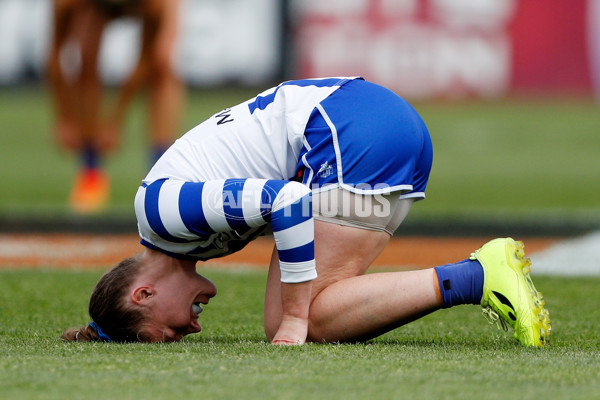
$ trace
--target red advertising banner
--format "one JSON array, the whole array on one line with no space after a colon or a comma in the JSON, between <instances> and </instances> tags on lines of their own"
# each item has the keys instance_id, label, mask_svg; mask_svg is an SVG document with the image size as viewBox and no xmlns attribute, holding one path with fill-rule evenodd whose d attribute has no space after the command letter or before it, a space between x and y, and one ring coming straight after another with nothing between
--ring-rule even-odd
<instances>
[{"instance_id":1,"label":"red advertising banner","mask_svg":"<svg viewBox=\"0 0 600 400\"><path fill-rule=\"evenodd\" d=\"M416 98L475 96L485 98L502 96L514 92L563 92L592 93L592 83L588 39L588 14L585 0L359 0L332 0L325 2L318 0L299 1L294 21L294 37L297 51L296 75L300 77L345 75L360 75L394 89L404 96Z\"/></svg>"},{"instance_id":2,"label":"red advertising banner","mask_svg":"<svg viewBox=\"0 0 600 400\"><path fill-rule=\"evenodd\" d=\"M592 84L591 80L588 35L588 23L586 1L580 0L571 1L567 0L520 0L510 30L512 41L512 88L523 91L551 91L590 92Z\"/></svg>"}]
</instances>

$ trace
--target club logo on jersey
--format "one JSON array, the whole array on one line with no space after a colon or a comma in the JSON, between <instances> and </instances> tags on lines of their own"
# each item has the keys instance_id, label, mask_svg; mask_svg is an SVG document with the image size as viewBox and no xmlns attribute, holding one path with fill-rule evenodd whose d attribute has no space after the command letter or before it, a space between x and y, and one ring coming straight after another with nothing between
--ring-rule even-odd
<instances>
[{"instance_id":1,"label":"club logo on jersey","mask_svg":"<svg viewBox=\"0 0 600 400\"><path fill-rule=\"evenodd\" d=\"M233 122L235 120L234 119L229 117L231 117L231 108L227 108L215 115L215 119L216 117L218 119L217 124L218 125L224 124L229 122Z\"/></svg>"},{"instance_id":2,"label":"club logo on jersey","mask_svg":"<svg viewBox=\"0 0 600 400\"><path fill-rule=\"evenodd\" d=\"M326 162L322 164L321 165L319 171L318 170L317 175L323 178L327 177L333 174L333 167Z\"/></svg>"}]
</instances>

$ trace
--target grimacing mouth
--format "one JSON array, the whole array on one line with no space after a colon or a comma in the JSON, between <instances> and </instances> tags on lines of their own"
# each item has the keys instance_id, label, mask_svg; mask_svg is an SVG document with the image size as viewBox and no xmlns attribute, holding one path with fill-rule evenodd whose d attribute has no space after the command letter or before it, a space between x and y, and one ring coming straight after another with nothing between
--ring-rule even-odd
<instances>
[{"instance_id":1,"label":"grimacing mouth","mask_svg":"<svg viewBox=\"0 0 600 400\"><path fill-rule=\"evenodd\" d=\"M203 308L201 302L194 302L192 305L192 310L198 317L203 310Z\"/></svg>"}]
</instances>

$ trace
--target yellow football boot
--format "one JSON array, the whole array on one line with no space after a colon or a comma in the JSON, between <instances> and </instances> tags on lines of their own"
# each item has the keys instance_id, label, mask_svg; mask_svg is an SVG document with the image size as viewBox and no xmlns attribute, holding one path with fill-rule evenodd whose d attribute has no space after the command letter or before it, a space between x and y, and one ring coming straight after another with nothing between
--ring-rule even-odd
<instances>
[{"instance_id":1,"label":"yellow football boot","mask_svg":"<svg viewBox=\"0 0 600 400\"><path fill-rule=\"evenodd\" d=\"M492 323L499 320L502 326L506 329L506 323L514 329L514 335L523 345L541 347L548 343L551 330L550 320L548 311L544 307L545 303L541 293L537 291L530 277L530 260L524 257L524 243L510 238L499 238L488 242L472 254L470 260L479 260L484 270L484 277L483 294L481 302L484 313Z\"/></svg>"}]
</instances>

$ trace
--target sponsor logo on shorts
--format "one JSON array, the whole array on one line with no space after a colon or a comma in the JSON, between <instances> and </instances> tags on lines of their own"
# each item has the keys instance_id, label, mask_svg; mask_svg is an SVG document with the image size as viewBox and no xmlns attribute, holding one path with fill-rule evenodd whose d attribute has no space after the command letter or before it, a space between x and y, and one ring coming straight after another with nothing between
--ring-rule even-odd
<instances>
[{"instance_id":1,"label":"sponsor logo on shorts","mask_svg":"<svg viewBox=\"0 0 600 400\"><path fill-rule=\"evenodd\" d=\"M325 163L321 164L319 171L318 170L317 175L323 178L325 178L332 175L333 173L333 166L329 165L327 161Z\"/></svg>"}]
</instances>

